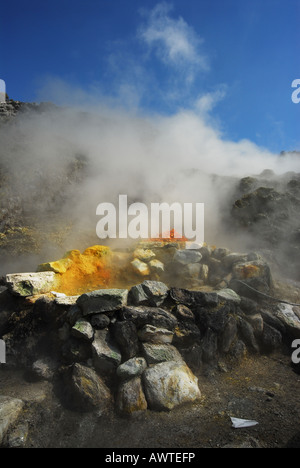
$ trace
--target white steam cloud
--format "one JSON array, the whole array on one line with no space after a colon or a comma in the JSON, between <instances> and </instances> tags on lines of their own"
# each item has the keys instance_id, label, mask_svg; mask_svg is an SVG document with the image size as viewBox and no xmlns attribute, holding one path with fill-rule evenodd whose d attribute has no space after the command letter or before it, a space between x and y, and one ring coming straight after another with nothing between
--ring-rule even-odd
<instances>
[{"instance_id":1,"label":"white steam cloud","mask_svg":"<svg viewBox=\"0 0 300 468\"><path fill-rule=\"evenodd\" d=\"M146 75L147 66L141 62L127 80L119 80L119 91L112 95L106 94L99 85L88 91L73 87L58 79L50 79L40 94L64 107L45 108L42 113L34 111L19 116L10 124L0 127L0 137L1 145L0 158L1 167L9 168L12 196L18 196L29 214L41 219L57 214L62 222L72 219L72 229L61 248L61 254L67 249L88 247L81 238L82 230L88 232L95 242L97 218L96 209L99 203L108 202L117 204L119 195L126 194L129 202L205 203L205 241L215 243L229 241L223 228L222 220L224 210L230 210L232 196L239 178L260 173L265 169L272 169L277 175L290 171L299 171L299 159L294 155L281 157L247 140L231 141L224 137L212 119L210 113L219 100L224 98L227 86L223 85L216 91L199 93L190 108L183 107L169 115L148 113L141 110L142 95L147 92L142 83ZM137 35L170 69L172 75L181 69L183 82L191 84L197 74L209 71L208 60L201 50L201 40L182 18L177 19L171 18L169 4L163 3L144 15L144 22ZM77 162L84 161L84 168L80 178L74 182L70 174L70 167L74 167L74 157ZM45 246L42 261L50 261L49 246ZM168 96L179 94L178 81ZM120 104L120 98L125 96L125 106ZM111 54L110 63L116 64Z\"/></svg>"}]
</instances>

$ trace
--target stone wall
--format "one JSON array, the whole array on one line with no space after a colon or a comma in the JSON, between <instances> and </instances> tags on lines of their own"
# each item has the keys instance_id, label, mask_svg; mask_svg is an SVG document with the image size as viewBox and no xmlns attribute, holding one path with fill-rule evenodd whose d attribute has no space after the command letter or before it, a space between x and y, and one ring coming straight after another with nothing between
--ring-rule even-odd
<instances>
[{"instance_id":1,"label":"stone wall","mask_svg":"<svg viewBox=\"0 0 300 468\"><path fill-rule=\"evenodd\" d=\"M272 288L271 273L268 265L260 259L216 249L212 258L223 268L229 268L231 277L227 286L218 280L218 289L196 290L169 286L162 282L147 279L128 289L103 289L71 297L46 291L44 278L49 272L13 275L7 277L7 288L0 296L0 335L6 343L8 365L22 365L35 377L55 381L61 390L62 399L73 408L83 411L95 409L103 411L113 408L125 415L147 410L170 410L183 403L197 401L201 396L201 375L209 369L227 365L237 365L247 354L270 353L282 347L286 341L300 336L300 308L287 304L267 301L248 287L247 280L252 280L252 286ZM44 288L41 295L33 296L32 291L36 294L38 283Z\"/></svg>"}]
</instances>

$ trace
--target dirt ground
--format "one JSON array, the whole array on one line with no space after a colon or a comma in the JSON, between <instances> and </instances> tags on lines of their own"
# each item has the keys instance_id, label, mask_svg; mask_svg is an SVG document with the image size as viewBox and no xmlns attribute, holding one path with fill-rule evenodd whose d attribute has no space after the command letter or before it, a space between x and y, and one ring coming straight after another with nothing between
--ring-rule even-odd
<instances>
[{"instance_id":1,"label":"dirt ground","mask_svg":"<svg viewBox=\"0 0 300 468\"><path fill-rule=\"evenodd\" d=\"M63 407L49 382L30 382L25 379L22 371L8 370L1 366L0 371L0 382L1 394L20 398L24 400L26 405L20 421L28 424L28 437L25 447L32 448L166 448L274 448L300 448L300 401L299 397L300 377L290 366L290 355L280 353L269 356L251 357L246 358L235 368L228 369L225 364L217 369L199 376L199 384L202 394L201 401L195 404L182 407L169 412L159 413L148 411L130 418L125 418L114 415L105 415L73 412ZM230 416L256 420L259 424L249 428L233 429Z\"/></svg>"}]
</instances>

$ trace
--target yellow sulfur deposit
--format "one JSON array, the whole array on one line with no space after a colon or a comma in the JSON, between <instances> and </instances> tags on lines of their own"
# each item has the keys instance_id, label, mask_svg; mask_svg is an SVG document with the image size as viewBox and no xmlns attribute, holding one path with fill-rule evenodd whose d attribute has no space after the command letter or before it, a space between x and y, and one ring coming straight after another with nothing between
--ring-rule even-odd
<instances>
[{"instance_id":1,"label":"yellow sulfur deposit","mask_svg":"<svg viewBox=\"0 0 300 468\"><path fill-rule=\"evenodd\" d=\"M85 292L109 287L112 279L111 258L111 252L108 247L96 245L88 248L82 253L78 250L70 250L62 259L52 262L42 264L38 266L38 271L54 271L57 275L57 280L56 291L70 295L79 295Z\"/></svg>"}]
</instances>

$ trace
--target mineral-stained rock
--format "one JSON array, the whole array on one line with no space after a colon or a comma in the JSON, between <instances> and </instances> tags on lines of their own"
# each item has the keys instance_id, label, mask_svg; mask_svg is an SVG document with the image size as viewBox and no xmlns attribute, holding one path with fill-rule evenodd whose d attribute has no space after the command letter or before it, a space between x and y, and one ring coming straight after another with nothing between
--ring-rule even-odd
<instances>
[{"instance_id":1,"label":"mineral-stained rock","mask_svg":"<svg viewBox=\"0 0 300 468\"><path fill-rule=\"evenodd\" d=\"M140 340L144 342L159 343L163 343L167 344L172 342L174 333L164 328L159 328L149 324L146 324L143 328L138 331L138 336Z\"/></svg>"},{"instance_id":2,"label":"mineral-stained rock","mask_svg":"<svg viewBox=\"0 0 300 468\"><path fill-rule=\"evenodd\" d=\"M189 402L194 402L202 396L198 386L198 380L184 362L170 361L154 365L146 370L143 375L143 380L146 398L150 409L161 411L167 410L171 410L178 405Z\"/></svg>"},{"instance_id":3,"label":"mineral-stained rock","mask_svg":"<svg viewBox=\"0 0 300 468\"><path fill-rule=\"evenodd\" d=\"M40 264L37 269L38 272L47 271L52 271L55 273L64 274L70 268L72 264L72 260L68 258L64 258L57 261Z\"/></svg>"},{"instance_id":4,"label":"mineral-stained rock","mask_svg":"<svg viewBox=\"0 0 300 468\"><path fill-rule=\"evenodd\" d=\"M16 421L20 415L21 412L24 406L23 400L13 398L9 396L0 395L0 446L2 445L5 437L8 431Z\"/></svg>"},{"instance_id":5,"label":"mineral-stained rock","mask_svg":"<svg viewBox=\"0 0 300 468\"><path fill-rule=\"evenodd\" d=\"M164 272L164 265L161 261L157 259L154 259L149 262L149 265L151 269L151 271L158 273L160 273Z\"/></svg>"},{"instance_id":6,"label":"mineral-stained rock","mask_svg":"<svg viewBox=\"0 0 300 468\"><path fill-rule=\"evenodd\" d=\"M111 311L119 309L127 304L128 289L102 289L87 293L83 294L78 298L77 303L82 310L83 316L87 316L93 314Z\"/></svg>"},{"instance_id":7,"label":"mineral-stained rock","mask_svg":"<svg viewBox=\"0 0 300 468\"><path fill-rule=\"evenodd\" d=\"M169 361L182 361L181 355L177 349L173 345L163 344L143 343L142 346L143 353L148 365L155 364L162 362Z\"/></svg>"},{"instance_id":8,"label":"mineral-stained rock","mask_svg":"<svg viewBox=\"0 0 300 468\"><path fill-rule=\"evenodd\" d=\"M148 249L143 249L139 248L135 250L133 256L143 262L148 262L154 258L155 257L155 253L152 250Z\"/></svg>"},{"instance_id":9,"label":"mineral-stained rock","mask_svg":"<svg viewBox=\"0 0 300 468\"><path fill-rule=\"evenodd\" d=\"M74 406L82 411L90 410L94 408L105 410L109 408L111 404L111 395L109 390L97 373L92 369L78 363L73 366L71 373L66 380L66 384L68 387L68 393L70 394L70 398Z\"/></svg>"},{"instance_id":10,"label":"mineral-stained rock","mask_svg":"<svg viewBox=\"0 0 300 468\"><path fill-rule=\"evenodd\" d=\"M147 365L146 360L142 357L134 357L136 358L132 358L121 364L119 366L117 369L117 376L122 380L127 380L142 375L142 374L147 367Z\"/></svg>"},{"instance_id":11,"label":"mineral-stained rock","mask_svg":"<svg viewBox=\"0 0 300 468\"><path fill-rule=\"evenodd\" d=\"M32 273L22 273L10 274L6 275L6 283L10 291L14 294L20 296L26 297L34 295L42 294L50 292L53 288L55 281L55 273L47 271L46 272Z\"/></svg>"},{"instance_id":12,"label":"mineral-stained rock","mask_svg":"<svg viewBox=\"0 0 300 468\"><path fill-rule=\"evenodd\" d=\"M93 360L94 365L97 370L102 374L114 372L118 366L121 362L121 355L120 351L115 344L112 339L108 330L96 330L94 340L92 344Z\"/></svg>"},{"instance_id":13,"label":"mineral-stained rock","mask_svg":"<svg viewBox=\"0 0 300 468\"><path fill-rule=\"evenodd\" d=\"M251 279L255 278L259 278L265 280L268 286L270 286L272 282L271 276L270 269L269 265L263 261L250 261L242 263L236 263L233 267L233 279L243 280L242 281Z\"/></svg>"},{"instance_id":14,"label":"mineral-stained rock","mask_svg":"<svg viewBox=\"0 0 300 468\"><path fill-rule=\"evenodd\" d=\"M140 377L134 377L133 379L122 382L119 387L116 400L116 406L119 411L124 414L130 415L137 412L144 411L147 409L147 403L142 386L141 379Z\"/></svg>"},{"instance_id":15,"label":"mineral-stained rock","mask_svg":"<svg viewBox=\"0 0 300 468\"><path fill-rule=\"evenodd\" d=\"M186 348L200 342L201 337L201 333L199 329L196 324L190 321L186 321L178 324L178 325L175 329L173 340L173 344L177 347L182 348Z\"/></svg>"},{"instance_id":16,"label":"mineral-stained rock","mask_svg":"<svg viewBox=\"0 0 300 468\"><path fill-rule=\"evenodd\" d=\"M146 280L142 284L138 285L132 287L130 291L130 298L134 305L147 305L157 307L163 304L168 295L168 287L163 283L158 281L154 281Z\"/></svg>"},{"instance_id":17,"label":"mineral-stained rock","mask_svg":"<svg viewBox=\"0 0 300 468\"><path fill-rule=\"evenodd\" d=\"M137 273L142 276L149 276L150 272L150 270L148 264L142 261L137 258L135 258L131 263L133 270Z\"/></svg>"}]
</instances>

